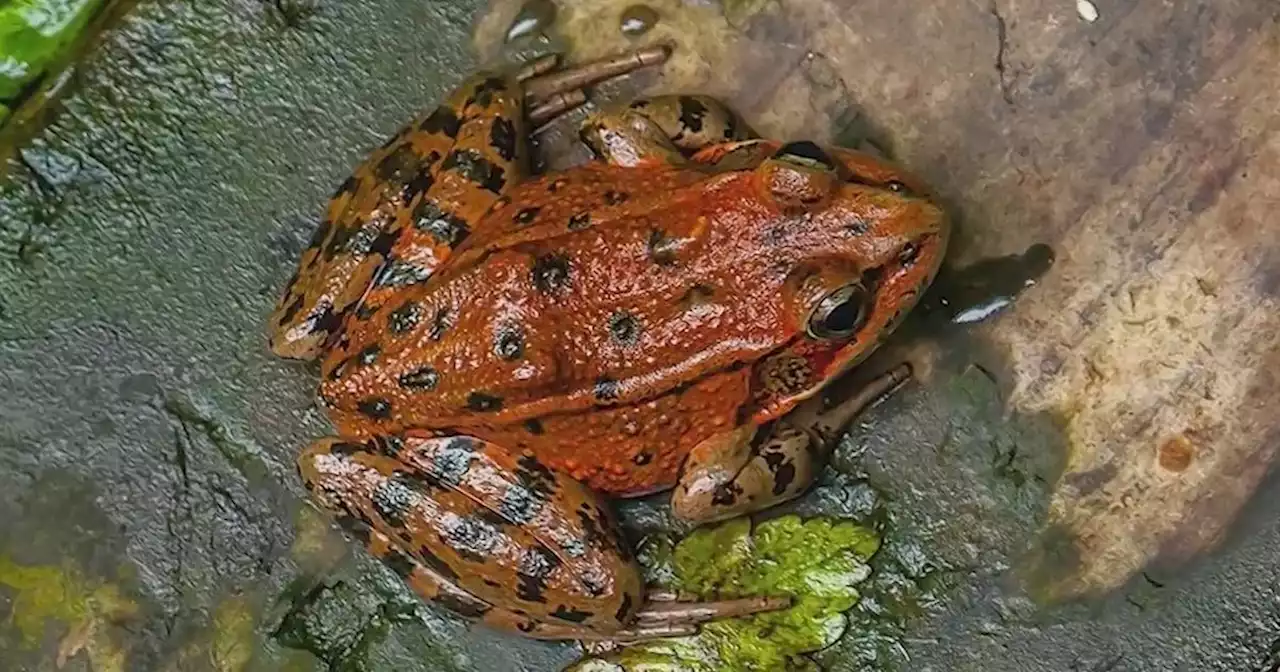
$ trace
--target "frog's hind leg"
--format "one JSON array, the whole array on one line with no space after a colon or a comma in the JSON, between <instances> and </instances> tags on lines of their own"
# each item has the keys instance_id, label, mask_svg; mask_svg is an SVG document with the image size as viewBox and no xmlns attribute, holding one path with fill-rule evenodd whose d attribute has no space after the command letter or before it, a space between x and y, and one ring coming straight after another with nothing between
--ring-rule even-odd
<instances>
[{"instance_id":1,"label":"frog's hind leg","mask_svg":"<svg viewBox=\"0 0 1280 672\"><path fill-rule=\"evenodd\" d=\"M759 425L745 425L734 430L708 438L694 448L687 458L671 500L673 511L678 518L692 522L707 523L761 510L797 497L805 491L826 462L840 430L860 412L898 389L912 376L909 365L904 364L875 379L834 408L823 411L813 405L803 406L776 421Z\"/></svg>"},{"instance_id":2,"label":"frog's hind leg","mask_svg":"<svg viewBox=\"0 0 1280 672\"><path fill-rule=\"evenodd\" d=\"M349 315L368 305L376 309L379 291L424 281L458 243L466 238L472 224L519 173L525 154L522 132L522 101L516 80L481 73L466 80L439 107L412 120L377 149L370 153L330 199L328 210L270 319L269 332L271 348L279 356L312 360L335 340Z\"/></svg>"},{"instance_id":3,"label":"frog's hind leg","mask_svg":"<svg viewBox=\"0 0 1280 672\"><path fill-rule=\"evenodd\" d=\"M397 553L428 569L456 590L520 618L509 623L526 632L535 623L613 632L643 605L643 588L638 567L605 503L591 490L567 476L553 472L529 455L512 455L496 445L467 436L440 437L380 437L361 444L325 438L300 455L297 467L314 501L333 514L345 528L364 527L385 537ZM435 598L435 588L420 591L427 599ZM501 626L503 616L498 612L491 617Z\"/></svg>"},{"instance_id":4,"label":"frog's hind leg","mask_svg":"<svg viewBox=\"0 0 1280 672\"><path fill-rule=\"evenodd\" d=\"M404 578L422 597L492 626L541 639L635 638L689 632L688 626L713 618L738 615L787 606L784 598L757 598L704 604L645 602L638 565L605 502L583 484L548 468L530 455L513 455L496 445L467 436L427 437L382 437L358 444L331 437L315 443L299 457L298 466L305 486L319 506L334 514L339 525Z\"/></svg>"},{"instance_id":5,"label":"frog's hind leg","mask_svg":"<svg viewBox=\"0 0 1280 672\"><path fill-rule=\"evenodd\" d=\"M554 73L558 57L540 58L512 76L481 72L462 82L443 104L413 120L366 157L330 199L328 209L271 316L268 327L270 347L279 357L314 359L337 339L350 314L367 320L380 308L388 293L396 294L406 286L424 282L458 245L471 236L492 204L528 174L529 154L527 129L531 113L541 119L574 100L575 89L665 60L667 50L656 48L592 62Z\"/></svg>"}]
</instances>

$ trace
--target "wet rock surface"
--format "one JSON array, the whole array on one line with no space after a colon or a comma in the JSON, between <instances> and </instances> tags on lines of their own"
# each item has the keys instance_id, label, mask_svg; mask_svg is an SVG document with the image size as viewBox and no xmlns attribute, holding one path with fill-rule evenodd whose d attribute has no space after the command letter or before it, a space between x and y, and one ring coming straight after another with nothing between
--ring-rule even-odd
<instances>
[{"instance_id":1,"label":"wet rock surface","mask_svg":"<svg viewBox=\"0 0 1280 672\"><path fill-rule=\"evenodd\" d=\"M391 574L339 539L304 503L292 456L327 427L313 400L315 372L267 354L261 324L332 190L361 156L476 63L560 46L583 58L650 40L678 44L668 68L600 88L605 98L644 90L708 92L725 98L764 134L881 145L936 187L961 219L951 270L872 368L910 357L922 379L859 420L815 492L783 511L879 519L887 536L846 638L816 657L831 670L1272 670L1277 664L1277 496L1268 475L1276 442L1276 270L1274 204L1280 199L1277 8L1264 1L1100 4L1098 21L1082 23L1072 2L992 3L646 2L662 18L639 38L616 30L629 2L559 2L552 29L506 42L521 3L220 1L142 4L100 44L58 117L13 160L0 190L0 578L0 654L23 670L63 660L69 669L557 669L577 656L573 646L537 644L472 628L413 598ZM632 537L672 526L660 497L622 505ZM570 126L578 111L540 135L549 166L582 159ZM983 324L959 326L960 305L1003 313Z\"/></svg>"}]
</instances>

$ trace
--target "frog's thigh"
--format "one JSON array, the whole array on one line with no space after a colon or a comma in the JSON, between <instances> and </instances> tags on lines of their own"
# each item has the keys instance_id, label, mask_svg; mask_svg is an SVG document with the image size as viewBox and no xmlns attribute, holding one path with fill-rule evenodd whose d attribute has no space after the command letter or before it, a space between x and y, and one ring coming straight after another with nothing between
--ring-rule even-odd
<instances>
[{"instance_id":1,"label":"frog's thigh","mask_svg":"<svg viewBox=\"0 0 1280 672\"><path fill-rule=\"evenodd\" d=\"M377 287L397 287L425 280L456 244L461 242L502 189L523 175L524 147L520 96L511 92L513 80L478 74L462 83L443 104L411 121L365 158L332 196L325 214L269 319L268 334L272 350L281 357L315 359L345 323L346 316L367 300L366 291L377 278Z\"/></svg>"},{"instance_id":2,"label":"frog's thigh","mask_svg":"<svg viewBox=\"0 0 1280 672\"><path fill-rule=\"evenodd\" d=\"M399 213L400 231L385 267L381 270L363 301L367 314L399 297L407 286L423 283L468 238L477 234L487 221L485 215L500 197L528 176L528 155L522 93L516 77L480 73L461 85L452 102L458 114L452 142L444 152L436 154L433 172L405 194L405 205Z\"/></svg>"},{"instance_id":3,"label":"frog's thigh","mask_svg":"<svg viewBox=\"0 0 1280 672\"><path fill-rule=\"evenodd\" d=\"M817 444L809 434L792 426L784 419L761 426L747 425L709 438L698 444L687 457L679 481L672 495L672 508L677 517L692 522L710 522L758 511L791 499L802 493L812 481L815 473L825 464L824 446Z\"/></svg>"},{"instance_id":4,"label":"frog's thigh","mask_svg":"<svg viewBox=\"0 0 1280 672\"><path fill-rule=\"evenodd\" d=\"M402 552L394 541L362 520L350 515L339 518L340 523L348 535L361 541L372 555L401 577L416 593L464 618L480 621L491 627L535 638L550 639L569 639L592 638L595 633L582 627L543 623L491 604L458 587L456 582L424 565L413 557Z\"/></svg>"},{"instance_id":5,"label":"frog's thigh","mask_svg":"<svg viewBox=\"0 0 1280 672\"><path fill-rule=\"evenodd\" d=\"M299 457L299 468L305 485L319 504L335 514L345 529L366 529L375 556L379 551L377 533L397 555L384 551L382 556L411 560L409 582L427 599L440 599L456 611L481 618L492 625L538 637L557 638L575 636L585 631L610 634L633 620L643 601L640 572L604 502L584 485L548 469L531 456L514 456L497 446L465 435L439 438L381 437L362 444L327 438L315 444ZM425 568L429 573L412 574L415 567Z\"/></svg>"}]
</instances>

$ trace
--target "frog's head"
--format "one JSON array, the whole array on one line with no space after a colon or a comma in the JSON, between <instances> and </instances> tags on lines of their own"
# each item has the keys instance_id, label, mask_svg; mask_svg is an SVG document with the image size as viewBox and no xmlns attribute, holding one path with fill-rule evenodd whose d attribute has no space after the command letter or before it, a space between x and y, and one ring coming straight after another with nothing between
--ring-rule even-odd
<instances>
[{"instance_id":1,"label":"frog's head","mask_svg":"<svg viewBox=\"0 0 1280 672\"><path fill-rule=\"evenodd\" d=\"M899 169L869 155L844 149L825 150L808 141L783 145L757 167L758 184L778 208L787 224L789 256L796 261L788 270L783 297L795 330L819 344L829 344L832 357L825 369L828 376L835 375L864 358L901 321L933 279L945 252L950 226L942 209L928 198L922 184Z\"/></svg>"}]
</instances>

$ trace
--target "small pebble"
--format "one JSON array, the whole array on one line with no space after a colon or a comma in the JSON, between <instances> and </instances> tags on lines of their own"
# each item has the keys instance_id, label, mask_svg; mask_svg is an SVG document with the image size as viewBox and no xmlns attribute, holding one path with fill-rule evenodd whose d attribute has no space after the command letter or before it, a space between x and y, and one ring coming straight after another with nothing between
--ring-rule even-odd
<instances>
[{"instance_id":1,"label":"small pebble","mask_svg":"<svg viewBox=\"0 0 1280 672\"><path fill-rule=\"evenodd\" d=\"M659 15L653 8L642 4L628 6L622 13L620 20L620 31L629 38L641 35L649 31L659 20Z\"/></svg>"},{"instance_id":2,"label":"small pebble","mask_svg":"<svg viewBox=\"0 0 1280 672\"><path fill-rule=\"evenodd\" d=\"M556 4L550 0L527 0L514 19L506 34L506 41L511 42L520 38L540 32L555 22L557 11Z\"/></svg>"},{"instance_id":3,"label":"small pebble","mask_svg":"<svg viewBox=\"0 0 1280 672\"><path fill-rule=\"evenodd\" d=\"M1089 0L1077 0L1076 6L1080 18L1087 22L1094 23L1099 17L1099 12L1095 4Z\"/></svg>"}]
</instances>

